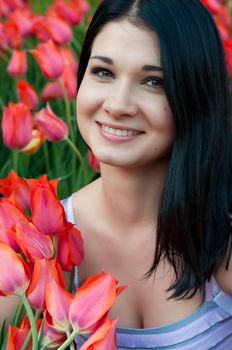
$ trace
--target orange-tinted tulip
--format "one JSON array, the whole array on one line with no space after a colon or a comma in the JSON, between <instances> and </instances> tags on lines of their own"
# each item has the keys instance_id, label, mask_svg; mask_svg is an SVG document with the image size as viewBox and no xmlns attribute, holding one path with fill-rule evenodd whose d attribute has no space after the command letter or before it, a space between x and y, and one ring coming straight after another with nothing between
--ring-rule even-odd
<instances>
[{"instance_id":1,"label":"orange-tinted tulip","mask_svg":"<svg viewBox=\"0 0 232 350\"><path fill-rule=\"evenodd\" d=\"M3 140L6 146L12 149L20 149L26 146L30 141L32 136L32 132L33 122L31 113L28 107L22 103L9 103L8 107L4 107L2 119L2 128Z\"/></svg>"},{"instance_id":2,"label":"orange-tinted tulip","mask_svg":"<svg viewBox=\"0 0 232 350\"><path fill-rule=\"evenodd\" d=\"M117 321L106 320L96 331L80 348L80 350L115 350L117 349L116 344L116 325Z\"/></svg>"},{"instance_id":3,"label":"orange-tinted tulip","mask_svg":"<svg viewBox=\"0 0 232 350\"><path fill-rule=\"evenodd\" d=\"M48 285L47 283L46 292L46 310L48 311L52 318L52 323L54 327L56 330L65 331L65 330L70 328L69 313L70 304L74 297L62 287L53 280Z\"/></svg>"},{"instance_id":4,"label":"orange-tinted tulip","mask_svg":"<svg viewBox=\"0 0 232 350\"><path fill-rule=\"evenodd\" d=\"M32 131L32 136L31 140L24 148L19 151L29 155L34 154L40 147L45 141L46 140L44 134L39 130L35 128Z\"/></svg>"},{"instance_id":5,"label":"orange-tinted tulip","mask_svg":"<svg viewBox=\"0 0 232 350\"><path fill-rule=\"evenodd\" d=\"M73 67L71 66L66 66L64 69L64 71L60 79L62 82L69 98L70 99L74 99L76 98L77 90L77 75Z\"/></svg>"},{"instance_id":6,"label":"orange-tinted tulip","mask_svg":"<svg viewBox=\"0 0 232 350\"><path fill-rule=\"evenodd\" d=\"M29 287L27 291L27 296L30 303L33 307L41 311L45 310L45 301L46 285L54 279L57 283L64 287L64 282L60 266L55 259L49 260L43 259L41 260L35 260L33 272L31 282Z\"/></svg>"},{"instance_id":7,"label":"orange-tinted tulip","mask_svg":"<svg viewBox=\"0 0 232 350\"><path fill-rule=\"evenodd\" d=\"M26 52L22 50L14 50L13 49L11 58L7 67L7 72L11 75L19 78L23 76L24 76L27 71L28 68L27 63L27 59Z\"/></svg>"},{"instance_id":8,"label":"orange-tinted tulip","mask_svg":"<svg viewBox=\"0 0 232 350\"><path fill-rule=\"evenodd\" d=\"M19 100L27 106L28 106L28 108L32 110L36 109L37 106L39 102L39 99L37 94L33 87L26 81L24 80L19 80L17 83L17 88L19 99Z\"/></svg>"},{"instance_id":9,"label":"orange-tinted tulip","mask_svg":"<svg viewBox=\"0 0 232 350\"><path fill-rule=\"evenodd\" d=\"M6 244L0 243L0 262L1 260L0 269L0 295L4 296L11 295L22 295L27 289L29 284L30 278L30 273L29 268L19 255L10 247Z\"/></svg>"},{"instance_id":10,"label":"orange-tinted tulip","mask_svg":"<svg viewBox=\"0 0 232 350\"><path fill-rule=\"evenodd\" d=\"M64 210L55 192L50 183L46 179L42 178L41 180L34 183L34 186L32 181L28 181L31 192L31 200L32 220L33 224L37 227L37 229L45 234L49 235L53 235L60 234L64 230L66 222L66 218Z\"/></svg>"},{"instance_id":11,"label":"orange-tinted tulip","mask_svg":"<svg viewBox=\"0 0 232 350\"><path fill-rule=\"evenodd\" d=\"M57 116L55 114L52 110L48 104L47 107L42 109L37 113L36 113L34 118L37 128L41 130L44 134L47 139L52 142L65 140L64 139L67 137L68 133L68 128L65 122Z\"/></svg>"},{"instance_id":12,"label":"orange-tinted tulip","mask_svg":"<svg viewBox=\"0 0 232 350\"><path fill-rule=\"evenodd\" d=\"M67 223L65 230L58 238L58 254L57 259L61 266L64 271L71 271L74 265L75 266L79 266L83 260L84 258L84 253L83 240L80 231L75 228L71 223Z\"/></svg>"},{"instance_id":13,"label":"orange-tinted tulip","mask_svg":"<svg viewBox=\"0 0 232 350\"><path fill-rule=\"evenodd\" d=\"M20 32L21 36L26 37L32 34L33 20L33 13L28 9L18 9L14 11L8 16L9 20L17 24L18 27Z\"/></svg>"},{"instance_id":14,"label":"orange-tinted tulip","mask_svg":"<svg viewBox=\"0 0 232 350\"><path fill-rule=\"evenodd\" d=\"M25 341L29 332L27 329L20 329L14 326L9 326L8 338L7 341L6 350L17 350L22 348ZM27 350L31 349L31 346L29 346L28 345Z\"/></svg>"},{"instance_id":15,"label":"orange-tinted tulip","mask_svg":"<svg viewBox=\"0 0 232 350\"><path fill-rule=\"evenodd\" d=\"M52 239L48 236L42 233L38 230L36 228L32 223L28 222L21 222L16 224L15 229L15 237L20 247L24 254L29 260L40 259L44 258L49 259L53 257L54 253L54 249Z\"/></svg>"},{"instance_id":16,"label":"orange-tinted tulip","mask_svg":"<svg viewBox=\"0 0 232 350\"><path fill-rule=\"evenodd\" d=\"M0 204L0 242L3 243L7 244L12 247L15 251L18 251L19 249L18 245L14 238L10 233L10 228L18 222L23 222L27 221L27 218L24 213L7 200L3 199L1 199Z\"/></svg>"},{"instance_id":17,"label":"orange-tinted tulip","mask_svg":"<svg viewBox=\"0 0 232 350\"><path fill-rule=\"evenodd\" d=\"M117 296L126 288L124 287L117 287L117 281L113 278L111 274L106 274L103 272L95 276L88 278L84 285L79 288L70 306L69 316L73 329L79 333L84 331L86 332L108 312L112 306L115 301Z\"/></svg>"},{"instance_id":18,"label":"orange-tinted tulip","mask_svg":"<svg viewBox=\"0 0 232 350\"><path fill-rule=\"evenodd\" d=\"M23 210L28 210L30 205L30 201L29 188L25 180L21 178L12 170L11 170L7 178L3 179L0 179L0 192L3 196L8 198L9 202L10 202L16 206Z\"/></svg>"},{"instance_id":19,"label":"orange-tinted tulip","mask_svg":"<svg viewBox=\"0 0 232 350\"><path fill-rule=\"evenodd\" d=\"M62 56L59 50L52 40L50 40L45 43L42 43L38 45L36 49L32 50L30 50L31 53L35 58L42 72L45 76L46 78L51 79L55 79L59 78L62 74L64 69L64 65L63 61Z\"/></svg>"},{"instance_id":20,"label":"orange-tinted tulip","mask_svg":"<svg viewBox=\"0 0 232 350\"><path fill-rule=\"evenodd\" d=\"M75 55L72 50L68 47L61 47L60 49L63 59L65 67L66 66L70 66L75 70L73 71L77 72L78 66L77 60Z\"/></svg>"}]
</instances>

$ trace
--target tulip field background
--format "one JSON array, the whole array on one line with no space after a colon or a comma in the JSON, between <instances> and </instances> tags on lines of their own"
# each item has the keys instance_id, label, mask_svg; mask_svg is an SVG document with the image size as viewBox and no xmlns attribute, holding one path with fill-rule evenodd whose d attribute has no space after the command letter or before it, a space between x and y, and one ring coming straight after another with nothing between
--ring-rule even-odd
<instances>
[{"instance_id":1,"label":"tulip field background","mask_svg":"<svg viewBox=\"0 0 232 350\"><path fill-rule=\"evenodd\" d=\"M59 196L63 198L94 179L99 174L95 171L97 165L83 142L77 129L75 113L76 75L77 66L84 35L90 19L100 0L75 0L76 10L70 16L70 9L66 11L59 4L68 5L71 1L51 0L42 1L36 0L2 0L0 4L0 114L2 118L2 137L0 137L0 178L6 178L12 168L22 177L29 178L37 178L43 174L47 174L49 179L59 178ZM58 72L59 68L49 76L43 71L32 51L51 40L58 50L71 51L75 62L70 62L70 57L66 59L66 66L73 66L71 72ZM232 75L232 49L231 2L218 0L201 0L214 16L224 42L229 70ZM44 130L43 121L37 122L35 116L43 109L47 107L68 126L68 135L55 135L56 139L49 137ZM17 105L20 101L29 106L29 113L33 124L27 128L27 124L21 115L21 121L18 120L17 111L6 110L11 102ZM48 121L47 127L56 131L55 121ZM25 53L24 62L21 55L16 56L14 52ZM10 121L9 114L14 114L15 121ZM7 115L3 126L4 109ZM51 63L52 59L50 56L47 60L47 64ZM56 70L55 57L52 64ZM32 93L28 87L27 82L34 91ZM25 139L27 133L29 133L29 138ZM58 128L63 128L61 124Z\"/></svg>"}]
</instances>

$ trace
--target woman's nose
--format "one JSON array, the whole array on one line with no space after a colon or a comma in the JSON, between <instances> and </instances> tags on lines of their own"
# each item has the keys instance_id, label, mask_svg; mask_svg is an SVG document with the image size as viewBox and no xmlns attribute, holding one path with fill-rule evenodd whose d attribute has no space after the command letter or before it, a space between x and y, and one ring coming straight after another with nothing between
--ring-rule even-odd
<instances>
[{"instance_id":1,"label":"woman's nose","mask_svg":"<svg viewBox=\"0 0 232 350\"><path fill-rule=\"evenodd\" d=\"M128 86L121 84L113 84L115 85L111 86L105 97L105 100L103 104L103 109L104 109L106 113L115 118L131 117L135 116L138 112L138 107L136 102L134 93L132 88Z\"/></svg>"}]
</instances>

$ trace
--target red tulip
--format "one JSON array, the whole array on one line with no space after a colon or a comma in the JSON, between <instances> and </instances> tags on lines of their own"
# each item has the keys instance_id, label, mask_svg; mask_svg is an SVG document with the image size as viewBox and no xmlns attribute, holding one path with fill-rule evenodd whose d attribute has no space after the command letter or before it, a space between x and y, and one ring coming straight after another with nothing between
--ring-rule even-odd
<instances>
[{"instance_id":1,"label":"red tulip","mask_svg":"<svg viewBox=\"0 0 232 350\"><path fill-rule=\"evenodd\" d=\"M12 248L5 244L0 243L0 262L1 260L0 269L0 295L4 296L11 295L22 295L27 289L29 284L30 278L30 272L28 266L16 252Z\"/></svg>"},{"instance_id":2,"label":"red tulip","mask_svg":"<svg viewBox=\"0 0 232 350\"><path fill-rule=\"evenodd\" d=\"M28 68L27 63L27 59L26 52L22 50L13 50L12 52L12 56L7 67L7 71L10 75L21 78L20 77L24 76L27 71Z\"/></svg>"},{"instance_id":3,"label":"red tulip","mask_svg":"<svg viewBox=\"0 0 232 350\"><path fill-rule=\"evenodd\" d=\"M4 30L7 40L8 46L12 49L19 49L22 45L22 37L20 31L20 29L16 23L12 21L11 21L4 23Z\"/></svg>"},{"instance_id":4,"label":"red tulip","mask_svg":"<svg viewBox=\"0 0 232 350\"><path fill-rule=\"evenodd\" d=\"M15 237L21 249L26 257L30 260L39 259L44 259L42 258L48 259L52 258L54 254L54 249L52 239L48 236L42 233L38 230L36 228L32 223L28 222L21 222L16 224L15 229Z\"/></svg>"},{"instance_id":5,"label":"red tulip","mask_svg":"<svg viewBox=\"0 0 232 350\"><path fill-rule=\"evenodd\" d=\"M91 327L103 317L107 314L110 309L115 301L117 296L126 288L124 287L117 287L117 281L113 278L111 274L105 274L103 272L95 276L88 278L84 285L79 288L70 306L69 316L73 329L79 333L83 332L87 332Z\"/></svg>"},{"instance_id":6,"label":"red tulip","mask_svg":"<svg viewBox=\"0 0 232 350\"><path fill-rule=\"evenodd\" d=\"M3 196L8 198L9 202L10 202L21 209L25 211L29 209L30 203L29 187L28 186L26 182L26 181L21 178L12 170L11 170L7 178L3 179L0 179L0 192Z\"/></svg>"},{"instance_id":7,"label":"red tulip","mask_svg":"<svg viewBox=\"0 0 232 350\"><path fill-rule=\"evenodd\" d=\"M11 103L10 101L8 107L4 107L2 119L2 128L3 140L6 146L12 149L20 149L26 146L30 142L32 135L32 130L33 122L31 113L28 107L22 103Z\"/></svg>"},{"instance_id":8,"label":"red tulip","mask_svg":"<svg viewBox=\"0 0 232 350\"><path fill-rule=\"evenodd\" d=\"M116 344L116 325L117 321L106 320L96 331L80 348L80 350L115 350L117 349Z\"/></svg>"},{"instance_id":9,"label":"red tulip","mask_svg":"<svg viewBox=\"0 0 232 350\"><path fill-rule=\"evenodd\" d=\"M24 0L7 0L7 3L11 10L13 11L19 9L24 9L26 8L26 4Z\"/></svg>"},{"instance_id":10,"label":"red tulip","mask_svg":"<svg viewBox=\"0 0 232 350\"><path fill-rule=\"evenodd\" d=\"M29 155L30 155L35 153L45 141L46 140L43 133L39 130L35 128L32 131L32 138L30 142L22 149L19 151Z\"/></svg>"},{"instance_id":11,"label":"red tulip","mask_svg":"<svg viewBox=\"0 0 232 350\"><path fill-rule=\"evenodd\" d=\"M40 15L39 16L35 16L33 20L33 26L32 30L33 34L37 37L40 42L46 42L51 38L50 34L46 25L46 20L44 16Z\"/></svg>"},{"instance_id":12,"label":"red tulip","mask_svg":"<svg viewBox=\"0 0 232 350\"><path fill-rule=\"evenodd\" d=\"M61 53L53 41L50 40L45 43L39 44L36 49L32 50L30 50L31 53L35 58L42 72L45 76L46 78L51 79L55 79L59 78L62 74L64 69L64 65Z\"/></svg>"},{"instance_id":13,"label":"red tulip","mask_svg":"<svg viewBox=\"0 0 232 350\"><path fill-rule=\"evenodd\" d=\"M60 234L64 230L66 222L66 216L63 208L58 198L57 197L53 187L47 179L43 177L38 181L34 182L30 180L28 181L31 192L31 199L32 221L37 229L45 234L49 235L53 235Z\"/></svg>"},{"instance_id":14,"label":"red tulip","mask_svg":"<svg viewBox=\"0 0 232 350\"><path fill-rule=\"evenodd\" d=\"M61 266L64 271L71 271L74 265L75 266L79 266L83 260L84 258L84 254L83 239L82 239L80 231L75 228L71 223L67 223L65 231L58 237L58 254L57 259Z\"/></svg>"},{"instance_id":15,"label":"red tulip","mask_svg":"<svg viewBox=\"0 0 232 350\"><path fill-rule=\"evenodd\" d=\"M47 284L53 280L53 279L64 288L64 282L61 269L56 260L55 259L49 260L43 259L41 260L35 260L34 268L30 285L27 291L27 296L30 303L33 307L41 311L45 310L45 296L46 288Z\"/></svg>"},{"instance_id":16,"label":"red tulip","mask_svg":"<svg viewBox=\"0 0 232 350\"><path fill-rule=\"evenodd\" d=\"M88 150L88 159L90 167L95 171L98 172L100 171L100 164L99 162L95 157L92 151L90 150Z\"/></svg>"},{"instance_id":17,"label":"red tulip","mask_svg":"<svg viewBox=\"0 0 232 350\"><path fill-rule=\"evenodd\" d=\"M68 128L66 124L63 120L56 116L49 105L47 105L47 107L39 111L39 112L35 114L35 118L34 118L36 126L42 131L47 139L52 142L64 140L67 136L68 132Z\"/></svg>"},{"instance_id":18,"label":"red tulip","mask_svg":"<svg viewBox=\"0 0 232 350\"><path fill-rule=\"evenodd\" d=\"M17 89L19 97L19 100L27 106L28 106L28 108L32 110L36 109L37 106L39 102L38 96L35 90L34 89L27 81L23 80L19 80L17 83Z\"/></svg>"}]
</instances>

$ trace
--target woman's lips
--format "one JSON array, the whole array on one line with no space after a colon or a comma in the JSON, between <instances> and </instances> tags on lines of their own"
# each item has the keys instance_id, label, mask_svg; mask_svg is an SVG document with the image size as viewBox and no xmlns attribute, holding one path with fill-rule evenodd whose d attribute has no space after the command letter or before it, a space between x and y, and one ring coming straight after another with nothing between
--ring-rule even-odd
<instances>
[{"instance_id":1,"label":"woman's lips","mask_svg":"<svg viewBox=\"0 0 232 350\"><path fill-rule=\"evenodd\" d=\"M120 126L109 124L102 124L98 122L97 123L97 124L102 136L107 139L112 141L121 142L132 140L136 137L144 133L144 132L128 127L124 126Z\"/></svg>"}]
</instances>

